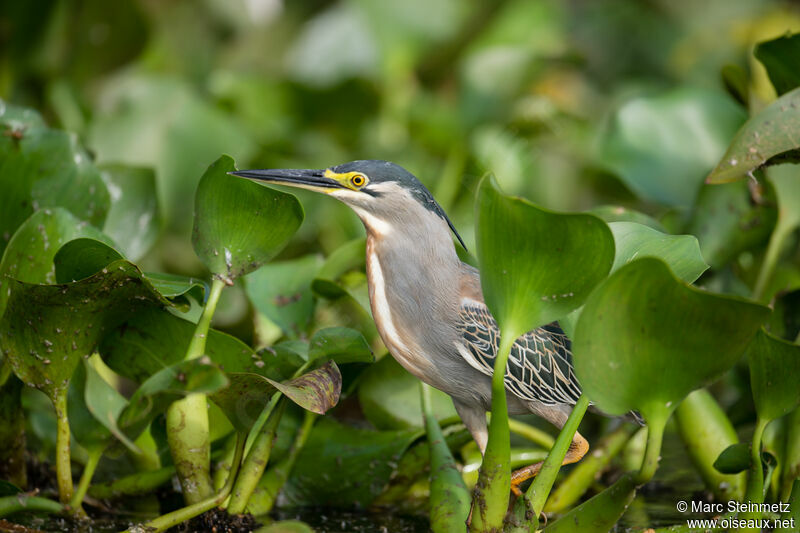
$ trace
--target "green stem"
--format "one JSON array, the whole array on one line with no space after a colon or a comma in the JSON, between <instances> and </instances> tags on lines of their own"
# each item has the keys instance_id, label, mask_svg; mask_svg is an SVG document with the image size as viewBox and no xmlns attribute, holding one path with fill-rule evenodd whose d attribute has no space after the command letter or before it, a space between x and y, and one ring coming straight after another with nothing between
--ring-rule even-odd
<instances>
[{"instance_id":1,"label":"green stem","mask_svg":"<svg viewBox=\"0 0 800 533\"><path fill-rule=\"evenodd\" d=\"M0 519L18 512L31 512L29 511L52 513L59 513L63 512L65 508L63 504L54 501L46 498L24 494L18 494L0 498Z\"/></svg>"},{"instance_id":2,"label":"green stem","mask_svg":"<svg viewBox=\"0 0 800 533\"><path fill-rule=\"evenodd\" d=\"M264 425L256 438L242 465L241 472L236 481L228 508L229 514L243 514L248 503L267 465L272 449L278 424L286 404L285 400L279 402Z\"/></svg>"},{"instance_id":3,"label":"green stem","mask_svg":"<svg viewBox=\"0 0 800 533\"><path fill-rule=\"evenodd\" d=\"M191 519L223 503L230 494L233 486L244 451L244 446L245 440L243 436L238 436L233 463L227 480L225 485L220 492L212 497L164 515L146 523L142 526L128 529L125 533L135 533L141 531L148 531L148 533L157 533L168 529Z\"/></svg>"},{"instance_id":4,"label":"green stem","mask_svg":"<svg viewBox=\"0 0 800 533\"><path fill-rule=\"evenodd\" d=\"M647 443L644 458L640 469L635 479L636 485L641 485L651 480L655 474L659 463L664 431L668 416L657 417L653 416L651 420L647 420L648 424Z\"/></svg>"},{"instance_id":5,"label":"green stem","mask_svg":"<svg viewBox=\"0 0 800 533\"><path fill-rule=\"evenodd\" d=\"M773 232L770 237L768 247L758 275L753 295L754 299L760 301L764 298L767 285L771 278L785 240L790 233L781 221L780 217Z\"/></svg>"},{"instance_id":6,"label":"green stem","mask_svg":"<svg viewBox=\"0 0 800 533\"><path fill-rule=\"evenodd\" d=\"M550 434L538 428L510 418L509 421L509 425L510 431L548 450L554 446L555 440Z\"/></svg>"},{"instance_id":7,"label":"green stem","mask_svg":"<svg viewBox=\"0 0 800 533\"><path fill-rule=\"evenodd\" d=\"M761 444L764 431L769 421L758 417L756 423L752 440L751 449L751 466L745 501L759 503L763 502L763 492L764 484L763 467L761 457Z\"/></svg>"},{"instance_id":8,"label":"green stem","mask_svg":"<svg viewBox=\"0 0 800 533\"><path fill-rule=\"evenodd\" d=\"M53 401L56 413L57 421L56 450L56 465L57 481L59 492L59 499L62 504L67 504L71 501L73 494L73 483L71 471L70 432L67 409L67 389L63 388L58 390Z\"/></svg>"},{"instance_id":9,"label":"green stem","mask_svg":"<svg viewBox=\"0 0 800 533\"><path fill-rule=\"evenodd\" d=\"M470 532L499 531L502 527L508 504L511 484L510 465L510 435L506 394L504 379L508 358L516 336L503 332L493 370L491 410L493 415L489 427L488 443L481 466L472 505Z\"/></svg>"},{"instance_id":10,"label":"green stem","mask_svg":"<svg viewBox=\"0 0 800 533\"><path fill-rule=\"evenodd\" d=\"M110 483L92 485L88 491L91 496L98 499L110 499L122 496L130 496L150 493L155 489L169 481L175 473L175 466L169 466L155 470L140 472L115 480Z\"/></svg>"},{"instance_id":11,"label":"green stem","mask_svg":"<svg viewBox=\"0 0 800 533\"><path fill-rule=\"evenodd\" d=\"M214 494L213 485L210 474L210 446L207 401L205 394L190 394L185 398L177 401L170 405L167 412L167 434L168 442L179 479L183 490L184 498L187 503L197 503L207 499ZM209 328L225 283L219 279L213 279L208 298L187 350L184 360L195 359L204 355Z\"/></svg>"},{"instance_id":12,"label":"green stem","mask_svg":"<svg viewBox=\"0 0 800 533\"><path fill-rule=\"evenodd\" d=\"M96 447L88 450L88 459L82 474L77 488L70 501L70 506L74 508L79 508L82 504L85 495L88 489L95 471L106 447Z\"/></svg>"}]
</instances>

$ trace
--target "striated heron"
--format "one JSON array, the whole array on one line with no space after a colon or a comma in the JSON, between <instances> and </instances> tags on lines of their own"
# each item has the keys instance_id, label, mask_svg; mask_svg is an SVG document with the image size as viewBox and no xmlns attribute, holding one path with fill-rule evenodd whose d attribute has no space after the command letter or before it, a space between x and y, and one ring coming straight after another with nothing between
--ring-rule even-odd
<instances>
[{"instance_id":1,"label":"striated heron","mask_svg":"<svg viewBox=\"0 0 800 533\"><path fill-rule=\"evenodd\" d=\"M392 355L404 368L423 381L451 396L456 410L483 453L488 439L486 412L491 408L491 378L499 341L499 328L484 302L478 270L460 261L450 234L451 229L463 247L463 241L439 204L415 176L396 164L377 160L361 160L322 170L279 169L235 171L230 174L269 183L304 188L330 195L347 204L361 219L366 229L366 267L371 308L379 334ZM582 391L573 370L570 342L556 322L528 332L519 338L513 346L506 369L505 382L509 413L514 414L533 413L561 428ZM577 462L588 452L588 442L576 432L563 464ZM519 484L539 473L541 462L515 471L512 475L512 489L519 495Z\"/></svg>"}]
</instances>

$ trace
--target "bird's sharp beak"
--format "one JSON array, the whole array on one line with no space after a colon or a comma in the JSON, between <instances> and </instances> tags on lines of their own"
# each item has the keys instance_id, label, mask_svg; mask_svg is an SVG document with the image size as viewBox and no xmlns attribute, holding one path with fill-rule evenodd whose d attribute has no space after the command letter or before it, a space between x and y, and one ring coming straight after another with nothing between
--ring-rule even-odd
<instances>
[{"instance_id":1,"label":"bird's sharp beak","mask_svg":"<svg viewBox=\"0 0 800 533\"><path fill-rule=\"evenodd\" d=\"M339 183L341 182L326 176L330 173L324 170L306 169L264 169L262 170L247 170L228 172L232 175L265 182L307 189L319 192L329 193L344 187Z\"/></svg>"}]
</instances>

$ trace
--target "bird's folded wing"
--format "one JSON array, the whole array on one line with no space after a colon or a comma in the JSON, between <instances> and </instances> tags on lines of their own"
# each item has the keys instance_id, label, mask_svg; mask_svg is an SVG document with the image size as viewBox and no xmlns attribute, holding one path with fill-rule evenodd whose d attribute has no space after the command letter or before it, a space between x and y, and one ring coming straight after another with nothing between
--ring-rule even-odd
<instances>
[{"instance_id":1,"label":"bird's folded wing","mask_svg":"<svg viewBox=\"0 0 800 533\"><path fill-rule=\"evenodd\" d=\"M511 350L504 379L507 390L524 400L534 401L549 405L558 404L575 404L581 393L580 386L574 372L569 339L555 322L529 332L518 338ZM498 350L500 333L496 322L484 303L466 299L461 305L458 325L462 342L457 347L460 354L472 367L489 376L493 374L494 361Z\"/></svg>"}]
</instances>

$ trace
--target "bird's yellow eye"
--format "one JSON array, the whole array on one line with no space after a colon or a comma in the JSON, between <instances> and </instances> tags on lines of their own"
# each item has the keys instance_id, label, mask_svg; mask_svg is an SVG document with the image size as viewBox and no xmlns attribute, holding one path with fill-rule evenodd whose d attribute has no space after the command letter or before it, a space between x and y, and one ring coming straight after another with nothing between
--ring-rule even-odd
<instances>
[{"instance_id":1,"label":"bird's yellow eye","mask_svg":"<svg viewBox=\"0 0 800 533\"><path fill-rule=\"evenodd\" d=\"M350 180L351 184L355 187L361 187L366 183L366 179L364 175L360 174L356 174L352 176Z\"/></svg>"}]
</instances>

